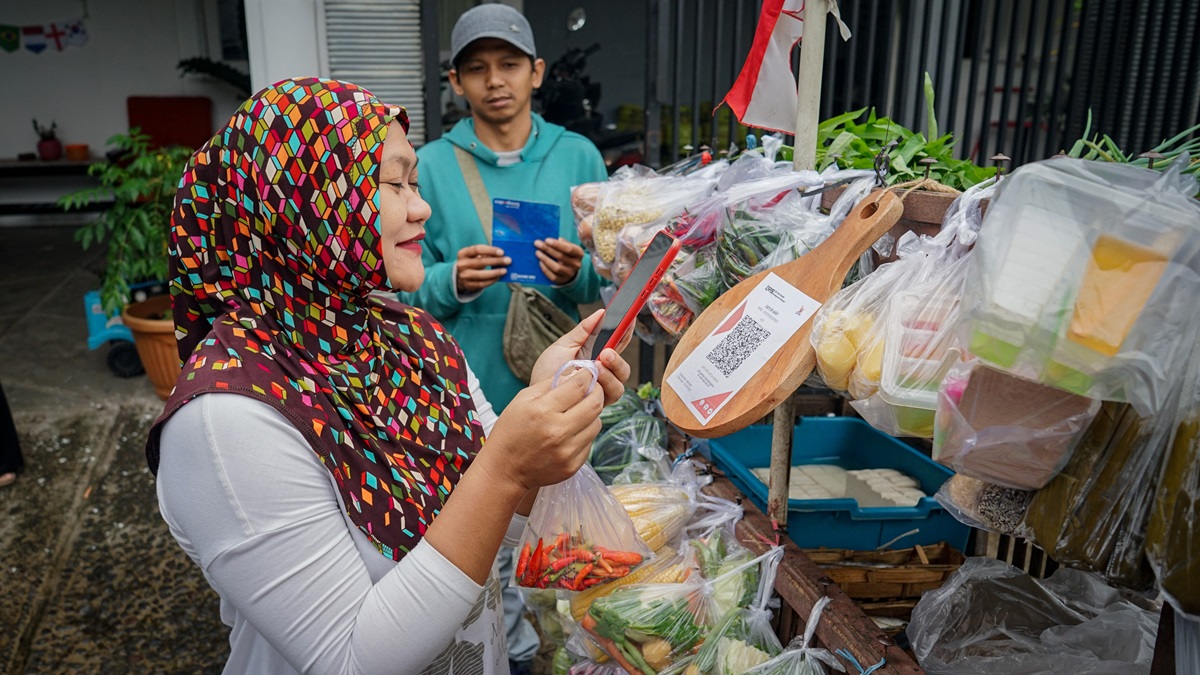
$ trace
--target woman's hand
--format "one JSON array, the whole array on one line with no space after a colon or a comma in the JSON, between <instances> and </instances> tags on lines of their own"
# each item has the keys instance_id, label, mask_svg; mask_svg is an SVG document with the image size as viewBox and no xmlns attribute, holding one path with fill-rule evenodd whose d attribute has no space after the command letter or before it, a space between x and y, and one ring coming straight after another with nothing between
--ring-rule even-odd
<instances>
[{"instance_id":1,"label":"woman's hand","mask_svg":"<svg viewBox=\"0 0 1200 675\"><path fill-rule=\"evenodd\" d=\"M604 406L605 390L601 387L591 388L592 378L588 371L577 371L564 377L555 388L550 381L542 381L523 390L510 402L498 419L477 461L483 463L494 480L528 491L560 482L574 474L586 461L593 441L601 427L599 415Z\"/></svg>"},{"instance_id":2,"label":"woman's hand","mask_svg":"<svg viewBox=\"0 0 1200 675\"><path fill-rule=\"evenodd\" d=\"M569 361L576 359L580 350L590 333L600 322L603 316L603 310L599 310L584 319L573 329L554 343L544 351L532 369L531 384L550 381L562 366ZM604 392L604 405L613 404L624 392L624 385L630 374L630 367L616 350L607 349L602 352L597 360L600 373L598 383ZM628 343L631 336L626 336L619 346L622 350Z\"/></svg>"}]
</instances>

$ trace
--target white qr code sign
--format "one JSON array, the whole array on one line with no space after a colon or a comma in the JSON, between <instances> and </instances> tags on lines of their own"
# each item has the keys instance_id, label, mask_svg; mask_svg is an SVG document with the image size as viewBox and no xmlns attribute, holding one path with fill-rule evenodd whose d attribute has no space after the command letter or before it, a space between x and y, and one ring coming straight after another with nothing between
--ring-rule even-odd
<instances>
[{"instance_id":1,"label":"white qr code sign","mask_svg":"<svg viewBox=\"0 0 1200 675\"><path fill-rule=\"evenodd\" d=\"M820 303L772 273L766 276L711 334L707 336L666 380L702 424L706 425L751 379L812 316L820 308Z\"/></svg>"}]
</instances>

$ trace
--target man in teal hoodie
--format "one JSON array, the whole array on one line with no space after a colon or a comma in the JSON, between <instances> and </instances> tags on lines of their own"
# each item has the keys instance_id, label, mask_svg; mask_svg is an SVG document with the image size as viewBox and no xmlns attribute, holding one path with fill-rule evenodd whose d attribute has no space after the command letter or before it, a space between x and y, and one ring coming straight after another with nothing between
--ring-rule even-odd
<instances>
[{"instance_id":1,"label":"man in teal hoodie","mask_svg":"<svg viewBox=\"0 0 1200 675\"><path fill-rule=\"evenodd\" d=\"M427 279L418 292L401 294L401 300L432 312L459 342L490 403L498 414L525 385L511 372L503 356L502 337L510 296L508 284L497 282L512 259L487 240L459 161L472 161L481 177L489 210L493 198L557 204L559 208L559 236L537 242L537 257L552 285L535 286L571 316L579 319L578 305L598 301L600 282L588 255L580 246L569 200L572 186L606 179L607 173L601 154L588 139L550 123L531 111L532 91L539 86L546 66L536 55L531 28L525 18L513 8L500 4L483 4L461 15L453 31L451 85L469 103L472 116L459 122L447 135L420 148L421 194L432 206L423 253Z\"/></svg>"},{"instance_id":2,"label":"man in teal hoodie","mask_svg":"<svg viewBox=\"0 0 1200 675\"><path fill-rule=\"evenodd\" d=\"M481 179L489 209L493 197L559 205L558 237L538 241L536 254L543 272L554 283L536 287L578 321L578 305L598 301L600 280L579 241L569 200L572 186L606 179L607 171L599 152L589 140L546 121L531 111L532 92L540 84L546 66L536 55L532 32L526 19L513 8L500 4L482 4L462 14L452 32L451 86L470 104L472 116L459 122L447 135L418 149L422 197L432 206L422 253L427 277L417 293L400 293L401 301L424 308L440 320L460 344L489 402L498 414L525 385L512 373L503 356L503 332L511 293L506 283L497 283L511 261L504 251L489 244L462 166ZM518 590L507 586L502 593L511 672L517 675L530 672L539 644L537 633L523 617L524 606ZM499 555L501 579L506 582L513 572L510 548Z\"/></svg>"}]
</instances>

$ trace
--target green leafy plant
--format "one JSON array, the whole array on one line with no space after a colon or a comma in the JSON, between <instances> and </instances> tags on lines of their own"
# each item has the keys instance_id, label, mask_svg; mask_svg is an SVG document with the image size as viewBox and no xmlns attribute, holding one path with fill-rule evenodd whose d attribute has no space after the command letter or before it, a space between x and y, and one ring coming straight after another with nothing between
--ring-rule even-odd
<instances>
[{"instance_id":1,"label":"green leafy plant","mask_svg":"<svg viewBox=\"0 0 1200 675\"><path fill-rule=\"evenodd\" d=\"M1153 158L1153 168L1163 170L1185 153L1189 155L1188 165L1183 169L1183 173L1193 175L1200 181L1200 124L1189 127L1144 153L1136 155L1124 152L1108 134L1091 134L1092 118L1090 110L1082 137L1076 141L1067 155L1074 158L1121 163L1144 167L1151 167L1151 157L1142 156L1142 154L1155 154L1160 156Z\"/></svg>"},{"instance_id":2,"label":"green leafy plant","mask_svg":"<svg viewBox=\"0 0 1200 675\"><path fill-rule=\"evenodd\" d=\"M924 90L928 112L928 127L925 134L905 128L889 118L877 116L874 108L848 112L823 121L818 127L817 167L821 171L835 163L842 169L874 169L875 158L893 141L897 144L889 150L888 185L924 178L926 169L918 161L927 157L937 161L930 167L929 178L961 191L994 176L997 168L979 166L968 160L955 158L953 154L955 139L951 132L940 136L934 109L934 92L931 78L926 73Z\"/></svg>"},{"instance_id":3,"label":"green leafy plant","mask_svg":"<svg viewBox=\"0 0 1200 675\"><path fill-rule=\"evenodd\" d=\"M37 120L33 118L33 127L41 140L56 140L57 136L56 132L57 128L56 122L52 121L51 125L48 127L39 124Z\"/></svg>"},{"instance_id":4,"label":"green leafy plant","mask_svg":"<svg viewBox=\"0 0 1200 675\"><path fill-rule=\"evenodd\" d=\"M106 265L101 279L101 299L105 312L112 314L129 301L131 284L146 281L166 280L169 274L168 242L171 212L178 182L192 150L179 146L161 148L152 146L150 137L136 127L109 139L108 143L117 146L118 159L100 162L89 167L89 174L99 180L100 185L75 192L60 199L58 205L68 211L90 204L111 199L113 204L96 219L80 227L74 237L85 249L102 242L107 245Z\"/></svg>"}]
</instances>

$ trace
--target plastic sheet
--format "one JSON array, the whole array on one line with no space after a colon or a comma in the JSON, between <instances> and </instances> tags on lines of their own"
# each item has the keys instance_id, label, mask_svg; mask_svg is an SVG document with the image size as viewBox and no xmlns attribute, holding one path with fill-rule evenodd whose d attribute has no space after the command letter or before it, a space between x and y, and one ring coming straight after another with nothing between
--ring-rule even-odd
<instances>
[{"instance_id":1,"label":"plastic sheet","mask_svg":"<svg viewBox=\"0 0 1200 675\"><path fill-rule=\"evenodd\" d=\"M984 364L972 362L953 368L942 383L935 425L933 459L964 475L1022 490L1034 490L1045 486L1066 464L1072 451L1100 408L1099 402L1011 375Z\"/></svg>"},{"instance_id":2,"label":"plastic sheet","mask_svg":"<svg viewBox=\"0 0 1200 675\"><path fill-rule=\"evenodd\" d=\"M968 559L940 588L926 592L914 610L907 634L921 667L932 675L997 675L1007 673L1135 674L1149 672L1157 629L1157 612L1125 600L1096 575L1063 567L1042 582L999 560L977 557Z\"/></svg>"},{"instance_id":3,"label":"plastic sheet","mask_svg":"<svg viewBox=\"0 0 1200 675\"><path fill-rule=\"evenodd\" d=\"M1164 409L1175 367L1188 347L1176 338L1195 331L1195 305L1200 289L1200 205L1194 198L1198 183L1180 170L1189 162L1186 155L1163 172L1119 164L1070 159L1056 159L1023 165L1005 180L991 204L975 249L963 303L969 310L960 330L962 339L973 354L1012 373L1088 397L1131 403L1143 417Z\"/></svg>"}]
</instances>

